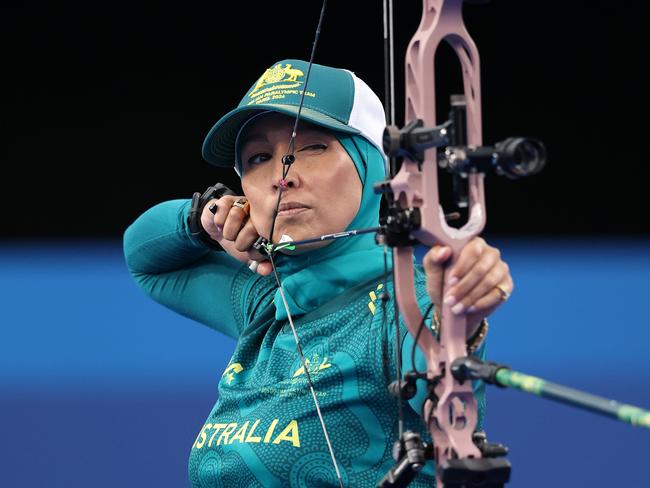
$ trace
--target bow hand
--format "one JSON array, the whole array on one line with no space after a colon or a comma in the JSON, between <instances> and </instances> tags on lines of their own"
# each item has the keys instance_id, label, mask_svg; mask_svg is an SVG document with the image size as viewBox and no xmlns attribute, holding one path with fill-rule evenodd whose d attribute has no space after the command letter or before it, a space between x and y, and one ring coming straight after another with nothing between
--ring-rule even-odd
<instances>
[{"instance_id":1,"label":"bow hand","mask_svg":"<svg viewBox=\"0 0 650 488\"><path fill-rule=\"evenodd\" d=\"M490 246L482 237L475 237L466 244L453 266L448 264L452 256L452 249L447 246L433 246L425 255L423 261L427 284L427 290L436 310L442 310L443 304L449 306L455 315L465 314L467 318L467 329L470 335L477 330L482 320L495 311L512 292L514 285L507 263L502 260L500 251L496 247Z\"/></svg>"}]
</instances>

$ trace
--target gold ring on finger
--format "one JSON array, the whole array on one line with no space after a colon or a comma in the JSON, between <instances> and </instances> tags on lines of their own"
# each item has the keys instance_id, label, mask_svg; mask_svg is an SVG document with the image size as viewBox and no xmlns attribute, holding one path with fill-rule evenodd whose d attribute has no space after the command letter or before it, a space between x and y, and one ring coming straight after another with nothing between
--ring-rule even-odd
<instances>
[{"instance_id":1,"label":"gold ring on finger","mask_svg":"<svg viewBox=\"0 0 650 488\"><path fill-rule=\"evenodd\" d=\"M505 301L509 299L511 295L511 293L506 290L502 285L496 285L495 287L499 292L501 301Z\"/></svg>"},{"instance_id":2,"label":"gold ring on finger","mask_svg":"<svg viewBox=\"0 0 650 488\"><path fill-rule=\"evenodd\" d=\"M247 216L249 215L250 205L246 197L242 197L237 200L233 205L233 207L236 207L241 209L246 215Z\"/></svg>"}]
</instances>

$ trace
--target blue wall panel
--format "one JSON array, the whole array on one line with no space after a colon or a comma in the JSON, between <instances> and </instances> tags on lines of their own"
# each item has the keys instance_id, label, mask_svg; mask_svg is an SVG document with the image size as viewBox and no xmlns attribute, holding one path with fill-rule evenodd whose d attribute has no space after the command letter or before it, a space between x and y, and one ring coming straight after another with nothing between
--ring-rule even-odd
<instances>
[{"instance_id":1,"label":"blue wall panel","mask_svg":"<svg viewBox=\"0 0 650 488\"><path fill-rule=\"evenodd\" d=\"M118 242L81 242L36 244L26 243L0 246L0 453L0 486L41 487L186 487L186 461L190 446L216 398L216 386L234 342L147 299L133 283L124 266ZM650 407L650 300L650 241L584 239L568 241L501 239L495 241L510 265L517 285L511 300L491 317L488 356L519 370L619 400ZM490 439L508 444L514 469L511 486L531 488L553 486L650 486L650 474L646 467L650 444L650 432L515 391L489 389L487 427Z\"/></svg>"}]
</instances>

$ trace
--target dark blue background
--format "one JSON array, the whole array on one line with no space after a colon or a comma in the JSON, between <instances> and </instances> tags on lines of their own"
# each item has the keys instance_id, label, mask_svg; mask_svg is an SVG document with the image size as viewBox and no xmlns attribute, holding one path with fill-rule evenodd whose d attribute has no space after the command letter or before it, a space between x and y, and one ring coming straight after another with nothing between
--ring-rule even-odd
<instances>
[{"instance_id":1,"label":"dark blue background","mask_svg":"<svg viewBox=\"0 0 650 488\"><path fill-rule=\"evenodd\" d=\"M187 487L186 463L189 450L216 397L216 385L233 349L232 341L153 302L140 292L126 270L118 241L61 242L39 244L27 243L0 246L0 294L2 305L0 351L0 487ZM500 237L491 241L500 247L518 285L509 303L492 316L488 356L525 372L626 402L650 407L650 312L647 305L650 288L650 241L594 238L551 240ZM650 474L646 466L650 449L650 432L519 392L489 389L487 427L491 440L508 444L513 468L511 487L650 486Z\"/></svg>"}]
</instances>

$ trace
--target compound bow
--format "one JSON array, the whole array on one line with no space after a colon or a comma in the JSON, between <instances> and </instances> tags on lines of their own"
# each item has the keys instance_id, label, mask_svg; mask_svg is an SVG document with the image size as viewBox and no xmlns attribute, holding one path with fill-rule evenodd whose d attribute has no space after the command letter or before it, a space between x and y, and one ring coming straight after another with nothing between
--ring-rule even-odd
<instances>
[{"instance_id":1,"label":"compound bow","mask_svg":"<svg viewBox=\"0 0 650 488\"><path fill-rule=\"evenodd\" d=\"M342 238L375 231L386 246L392 247L394 287L397 307L408 329L423 352L427 363L426 374L412 372L398 379L394 386L400 401L413 394L415 378L426 379L429 394L423 409L423 417L433 442L427 446L415 432L401 432L395 453L397 462L378 486L407 486L431 458L435 464L438 488L501 488L510 478L510 465L505 458L508 449L500 445L488 443L483 433L477 432L477 404L471 385L472 380L480 380L502 387L510 387L606 415L639 426L650 428L650 412L513 371L507 367L468 355L467 346L468 332L465 316L453 314L447 304L442 307L440 328L434 333L424 326L425 320L418 307L414 285L413 248L414 244L450 246L453 253L447 268L451 269L465 245L483 230L486 220L484 174L491 172L513 179L537 174L545 165L545 148L541 142L530 138L509 138L491 146L483 146L482 138L479 53L464 24L461 0L424 0L421 22L407 49L405 64L405 127L399 130L394 124L392 69L392 0L384 0L384 14L387 76L386 96L390 119L384 135L384 149L394 169L401 160L400 171L375 189L386 194L389 205L379 228L353 230L300 241L272 242L258 241L255 247L268 255L272 263L275 251L317 241ZM442 41L446 41L458 56L462 69L464 94L452 96L449 120L436 126L435 73L435 53ZM467 221L462 227L451 227L440 203L438 176L439 166L452 174L456 205L469 211ZM300 118L300 105L284 162L283 181L294 161L293 143ZM309 375L308 380L340 485L343 483ZM326 6L324 0L310 59L311 66ZM289 319L304 368L308 372L288 308ZM284 296L279 278L276 273L280 290ZM280 185L278 205L282 194Z\"/></svg>"}]
</instances>

